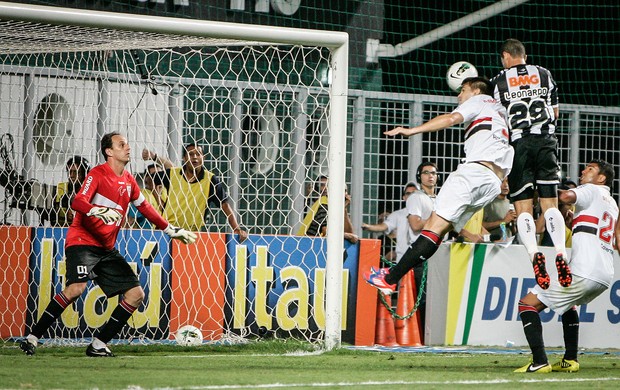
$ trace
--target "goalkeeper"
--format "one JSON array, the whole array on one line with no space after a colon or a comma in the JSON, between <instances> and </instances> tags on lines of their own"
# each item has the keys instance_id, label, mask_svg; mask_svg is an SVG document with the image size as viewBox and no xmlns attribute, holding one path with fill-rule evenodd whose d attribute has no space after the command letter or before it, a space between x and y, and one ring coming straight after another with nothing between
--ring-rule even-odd
<instances>
[{"instance_id":1,"label":"goalkeeper","mask_svg":"<svg viewBox=\"0 0 620 390\"><path fill-rule=\"evenodd\" d=\"M86 349L86 355L94 357L114 357L107 344L122 328L144 299L145 294L135 273L115 246L116 240L130 203L134 204L147 219L172 238L178 239L187 244L193 243L196 239L196 234L169 224L142 195L134 177L125 168L130 159L131 149L126 138L118 133L114 132L103 135L101 142L101 150L106 162L92 169L71 205L76 214L67 234L65 247L66 265L66 288L54 296L42 315L29 334L20 344L20 348L29 356L35 353L38 340L71 303L85 291L88 280L94 280L101 288L108 298L122 294L122 299L111 315L110 320L98 330L92 342Z\"/></svg>"}]
</instances>

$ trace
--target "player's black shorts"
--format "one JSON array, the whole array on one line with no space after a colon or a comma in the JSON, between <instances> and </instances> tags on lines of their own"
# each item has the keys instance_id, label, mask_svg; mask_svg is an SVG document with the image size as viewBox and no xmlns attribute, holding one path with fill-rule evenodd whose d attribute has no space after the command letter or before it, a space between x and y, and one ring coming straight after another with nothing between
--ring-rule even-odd
<instances>
[{"instance_id":1,"label":"player's black shorts","mask_svg":"<svg viewBox=\"0 0 620 390\"><path fill-rule=\"evenodd\" d=\"M512 143L515 152L512 169L509 175L508 180L510 188L510 199L514 201L533 198L534 190L538 188L540 197L554 197L546 193L555 194L555 189L560 181L560 169L558 163L558 145L557 138L553 135L528 135ZM541 194L540 187L553 187L554 188Z\"/></svg>"},{"instance_id":2,"label":"player's black shorts","mask_svg":"<svg viewBox=\"0 0 620 390\"><path fill-rule=\"evenodd\" d=\"M93 246L70 246L65 249L66 263L66 285L93 280L99 285L107 297L112 297L140 285L138 277L118 250L114 249L110 250L104 248Z\"/></svg>"}]
</instances>

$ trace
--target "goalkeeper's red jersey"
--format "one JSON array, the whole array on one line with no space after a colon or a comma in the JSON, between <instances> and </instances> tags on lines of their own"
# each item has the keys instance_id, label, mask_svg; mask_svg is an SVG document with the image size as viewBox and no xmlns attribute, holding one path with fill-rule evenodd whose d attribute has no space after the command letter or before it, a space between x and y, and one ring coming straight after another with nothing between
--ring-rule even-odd
<instances>
[{"instance_id":1,"label":"goalkeeper's red jersey","mask_svg":"<svg viewBox=\"0 0 620 390\"><path fill-rule=\"evenodd\" d=\"M146 201L139 188L134 177L128 171L124 170L122 175L118 176L106 162L93 168L88 174L79 192L70 207L77 212L68 231L65 246L87 245L101 247L108 249L114 248L118 234L124 222L129 203L132 202L147 219L160 229L165 229L169 223ZM102 207L108 207L116 210L123 216L121 220L107 224L97 217L85 215L95 206Z\"/></svg>"}]
</instances>

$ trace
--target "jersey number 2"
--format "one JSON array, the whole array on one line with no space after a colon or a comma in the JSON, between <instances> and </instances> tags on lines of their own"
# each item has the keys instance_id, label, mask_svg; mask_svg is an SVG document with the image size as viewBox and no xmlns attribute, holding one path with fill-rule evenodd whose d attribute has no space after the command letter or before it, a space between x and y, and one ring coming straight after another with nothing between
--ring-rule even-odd
<instances>
[{"instance_id":1,"label":"jersey number 2","mask_svg":"<svg viewBox=\"0 0 620 390\"><path fill-rule=\"evenodd\" d=\"M613 216L606 212L603 215L602 220L607 224L599 229L599 237L604 243L610 244L613 238L613 231L615 226L615 222Z\"/></svg>"}]
</instances>

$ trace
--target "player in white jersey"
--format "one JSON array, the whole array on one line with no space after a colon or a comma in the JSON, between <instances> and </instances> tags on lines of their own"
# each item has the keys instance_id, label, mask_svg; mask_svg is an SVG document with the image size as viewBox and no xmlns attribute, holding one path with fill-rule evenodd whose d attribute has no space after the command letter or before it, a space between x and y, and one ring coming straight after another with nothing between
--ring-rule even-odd
<instances>
[{"instance_id":1,"label":"player in white jersey","mask_svg":"<svg viewBox=\"0 0 620 390\"><path fill-rule=\"evenodd\" d=\"M618 205L609 192L615 176L613 167L607 162L600 160L592 160L581 173L580 186L574 189L560 191L559 198L561 202L575 205L573 224L572 250L569 263L573 273L573 281L569 287L562 287L558 282L552 281L549 288L545 290L536 286L524 297L519 302L519 311L527 340L533 355L530 363L514 371L516 372L538 372L545 373L555 371L574 372L579 370L579 364L577 360L579 320L575 305L581 305L590 302L609 288L614 276L613 257L614 228L618 215ZM562 317L565 345L565 353L561 361L551 366L548 362L545 350L539 312L549 307Z\"/></svg>"},{"instance_id":2,"label":"player in white jersey","mask_svg":"<svg viewBox=\"0 0 620 390\"><path fill-rule=\"evenodd\" d=\"M534 213L533 198L537 191L542 214L546 222L547 232L553 242L557 254L555 263L558 270L558 279L565 288L572 281L570 268L566 264L565 230L563 224L553 222L564 220L558 208L557 189L559 183L558 144L555 134L555 124L559 114L559 103L557 86L550 72L541 66L526 64L527 57L524 45L516 39L508 39L502 45L500 52L501 62L504 69L491 80L494 87L494 96L507 110L507 120L511 134L511 144L515 150L513 169L509 176L510 200L514 204L517 215L517 231L520 243L525 246L533 265L537 284L544 289L549 287L549 276L546 270L545 256L538 250Z\"/></svg>"},{"instance_id":3,"label":"player in white jersey","mask_svg":"<svg viewBox=\"0 0 620 390\"><path fill-rule=\"evenodd\" d=\"M418 239L411 245L398 264L391 268L372 269L363 275L366 282L387 293L393 292L398 281L412 268L428 259L436 252L444 235L452 229L460 231L473 214L492 201L501 191L501 182L510 171L514 154L513 148L509 144L507 125L505 121L505 110L492 96L492 87L489 81L481 77L472 77L464 80L458 97L459 105L452 113L440 115L421 125L413 128L398 127L385 133L387 135L401 135L409 136L422 133L438 131L461 123L465 124L465 160L448 178L438 194L435 205L435 209L426 223Z\"/></svg>"}]
</instances>

